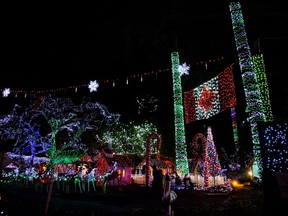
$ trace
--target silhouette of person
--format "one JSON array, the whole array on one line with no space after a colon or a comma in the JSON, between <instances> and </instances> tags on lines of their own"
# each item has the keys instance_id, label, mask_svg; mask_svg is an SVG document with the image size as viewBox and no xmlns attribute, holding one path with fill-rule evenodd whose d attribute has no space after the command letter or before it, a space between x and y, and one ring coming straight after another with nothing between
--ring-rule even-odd
<instances>
[{"instance_id":1,"label":"silhouette of person","mask_svg":"<svg viewBox=\"0 0 288 216\"><path fill-rule=\"evenodd\" d=\"M155 164L151 167L153 168L153 173L152 171L153 177L152 188L157 189L155 190L159 190L163 189L163 174L161 169L158 169L156 165Z\"/></svg>"}]
</instances>

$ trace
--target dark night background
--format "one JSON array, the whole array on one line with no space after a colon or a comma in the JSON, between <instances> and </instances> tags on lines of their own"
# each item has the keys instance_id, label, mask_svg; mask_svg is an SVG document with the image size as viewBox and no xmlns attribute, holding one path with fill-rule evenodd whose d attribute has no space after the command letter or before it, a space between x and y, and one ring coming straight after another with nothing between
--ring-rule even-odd
<instances>
[{"instance_id":1,"label":"dark night background","mask_svg":"<svg viewBox=\"0 0 288 216\"><path fill-rule=\"evenodd\" d=\"M224 68L233 63L233 69L238 98L236 110L240 137L240 148L249 148L250 138L248 126L241 123L246 117L241 78L231 22L228 0L171 0L161 1L141 0L115 1L101 0L92 5L7 5L3 7L1 50L2 55L0 89L9 88L19 92L16 98L14 92L7 98L0 98L1 114L8 114L14 103L26 103L38 90L45 93L52 89L63 89L55 92L57 96L71 96L79 99L89 95L94 99L105 104L111 112L121 113L123 119L142 120L148 117L159 126L163 142L163 154L174 155L170 147L174 145L174 122L171 65L171 52L178 51L180 56L180 62L190 64L190 76L183 79L183 91L195 87L221 72ZM288 23L287 8L282 5L282 1L272 1L268 3L261 1L240 1L249 43L252 55L262 51L264 57L273 113L276 120L287 119L288 101L287 92L287 59ZM194 133L204 132L205 126L211 125L216 146L225 148L232 155L234 150L230 114L228 110L208 120L196 122L186 126L188 153ZM148 95L156 97L158 101L158 110L149 116L138 115L137 97L144 97ZM79 86L77 94L69 87L89 84L90 80L96 80L101 84L97 92L89 93L89 88ZM208 60L207 69L203 63ZM24 98L24 92L28 92L28 96ZM143 81L139 81L142 73ZM129 76L129 84L125 83ZM112 86L113 79L116 85Z\"/></svg>"}]
</instances>

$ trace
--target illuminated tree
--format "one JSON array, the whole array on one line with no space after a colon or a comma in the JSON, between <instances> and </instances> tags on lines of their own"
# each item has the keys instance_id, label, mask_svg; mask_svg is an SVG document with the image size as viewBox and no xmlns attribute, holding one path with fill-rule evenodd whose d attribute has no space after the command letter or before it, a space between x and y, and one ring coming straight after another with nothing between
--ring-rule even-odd
<instances>
[{"instance_id":1,"label":"illuminated tree","mask_svg":"<svg viewBox=\"0 0 288 216\"><path fill-rule=\"evenodd\" d=\"M16 104L11 114L1 119L1 138L14 139L16 142L15 147L16 151L22 153L22 149L27 146L36 154L37 144L41 145L41 152L46 152L47 156L49 157L48 168L53 175L55 165L72 163L78 160L81 155L87 150L86 146L81 142L81 136L84 131L91 130L98 130L102 127L109 125L111 125L118 120L120 116L117 114L111 114L104 105L99 103L90 101L87 97L79 104L76 106L70 98L54 98L49 95L38 100L35 107L35 103L30 105L27 109L19 110ZM49 189L46 210L46 214L51 197L53 185L53 180ZM42 134L38 132L42 129L43 130Z\"/></svg>"},{"instance_id":2,"label":"illuminated tree","mask_svg":"<svg viewBox=\"0 0 288 216\"><path fill-rule=\"evenodd\" d=\"M85 145L81 141L81 134L86 130L98 130L103 126L110 125L119 120L119 114L111 114L104 105L96 102L91 102L88 98L84 98L81 104L75 106L70 98L59 98L45 97L39 107L39 108L50 127L51 131L48 135L51 142L51 146L46 154L50 157L49 165L52 170L56 164L63 163L70 163L74 162L79 158L81 151L85 152L86 150ZM45 212L47 213L53 186L53 181L49 189L47 203ZM59 138L56 135L61 134Z\"/></svg>"},{"instance_id":3,"label":"illuminated tree","mask_svg":"<svg viewBox=\"0 0 288 216\"><path fill-rule=\"evenodd\" d=\"M204 173L204 177L205 181L209 176L213 176L214 177L221 174L221 167L220 163L214 142L212 131L211 127L208 127L207 132L207 144L205 152L205 157L204 161L205 161ZM206 187L208 186L208 182L206 180L204 186Z\"/></svg>"},{"instance_id":4,"label":"illuminated tree","mask_svg":"<svg viewBox=\"0 0 288 216\"><path fill-rule=\"evenodd\" d=\"M211 126L208 126L207 131L207 139L204 134L198 133L194 136L192 141L193 145L193 157L192 159L194 163L194 169L197 168L197 164L199 163L200 167L203 170L199 170L201 175L204 177L204 187L206 190L209 186L209 177L213 177L221 175L221 166L216 149L212 133L212 129ZM201 143L197 143L200 139ZM200 146L200 144L202 148L202 152ZM198 170L192 170L194 171L192 172L196 171Z\"/></svg>"},{"instance_id":5,"label":"illuminated tree","mask_svg":"<svg viewBox=\"0 0 288 216\"><path fill-rule=\"evenodd\" d=\"M35 156L41 155L41 154L46 152L50 146L50 140L45 136L41 132L41 115L39 111L32 106L30 107L22 107L17 104L15 104L10 114L1 117L0 122L0 136L3 141L14 143L13 152L20 155L31 155L29 163L32 167Z\"/></svg>"},{"instance_id":6,"label":"illuminated tree","mask_svg":"<svg viewBox=\"0 0 288 216\"><path fill-rule=\"evenodd\" d=\"M75 105L70 98L54 98L50 96L46 96L41 102L38 108L38 110L46 121L49 127L48 131L46 135L50 141L51 146L46 153L50 159L50 165L52 169L55 165L61 163L65 164L73 162L78 159L80 154L86 151L86 145L82 143L81 136L84 131L93 130L98 130L102 127L112 124L119 119L119 115L109 113L106 107L102 104L90 101L87 97L83 99L82 103Z\"/></svg>"},{"instance_id":7,"label":"illuminated tree","mask_svg":"<svg viewBox=\"0 0 288 216\"><path fill-rule=\"evenodd\" d=\"M128 123L118 122L109 130L104 131L99 137L102 143L106 144L110 148L112 149L114 153L121 154L133 154L141 156L145 155L146 144L146 140L149 134L153 132L157 133L157 128L151 123L147 122L141 123L143 124L138 124L132 121ZM152 147L156 145L152 145Z\"/></svg>"}]
</instances>

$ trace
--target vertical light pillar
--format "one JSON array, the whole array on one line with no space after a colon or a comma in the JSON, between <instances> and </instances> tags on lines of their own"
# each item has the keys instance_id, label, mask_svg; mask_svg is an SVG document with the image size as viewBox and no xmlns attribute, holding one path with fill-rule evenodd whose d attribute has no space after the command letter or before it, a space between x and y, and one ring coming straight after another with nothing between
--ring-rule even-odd
<instances>
[{"instance_id":1,"label":"vertical light pillar","mask_svg":"<svg viewBox=\"0 0 288 216\"><path fill-rule=\"evenodd\" d=\"M174 113L175 133L175 141L176 163L176 170L179 175L181 175L189 173L188 161L187 156L187 150L185 138L184 115L183 107L182 94L181 78L179 70L178 71L179 65L179 56L178 52L172 52L171 55L172 66L173 86L174 109Z\"/></svg>"},{"instance_id":2,"label":"vertical light pillar","mask_svg":"<svg viewBox=\"0 0 288 216\"><path fill-rule=\"evenodd\" d=\"M242 14L241 6L239 2L230 2L229 5L231 15L232 25L238 56L241 73L245 96L246 102L246 111L249 116L247 120L249 121L251 128L252 141L253 145L254 163L252 168L254 177L260 177L260 171L262 171L262 165L260 147L259 135L257 123L259 121L265 121L265 114L263 109L263 105L261 99L258 84L256 81L256 75L253 71L253 64L249 46L246 33L245 28L244 22Z\"/></svg>"},{"instance_id":3,"label":"vertical light pillar","mask_svg":"<svg viewBox=\"0 0 288 216\"><path fill-rule=\"evenodd\" d=\"M232 124L233 134L235 147L235 151L238 156L239 150L239 146L238 131L237 124L236 115L236 111L235 107L233 107L229 110L231 111L231 116Z\"/></svg>"},{"instance_id":4,"label":"vertical light pillar","mask_svg":"<svg viewBox=\"0 0 288 216\"><path fill-rule=\"evenodd\" d=\"M273 121L273 116L272 111L270 98L269 91L269 87L267 81L264 61L263 54L252 55L253 65L253 70L255 71L256 75L257 83L258 83L261 96L261 99L263 103L263 106L266 118L266 121Z\"/></svg>"}]
</instances>

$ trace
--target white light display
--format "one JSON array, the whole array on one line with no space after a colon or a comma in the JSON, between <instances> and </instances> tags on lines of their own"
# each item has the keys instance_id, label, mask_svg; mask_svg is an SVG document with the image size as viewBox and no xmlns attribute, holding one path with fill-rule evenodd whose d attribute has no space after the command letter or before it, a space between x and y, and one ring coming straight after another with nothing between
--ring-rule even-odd
<instances>
[{"instance_id":1,"label":"white light display","mask_svg":"<svg viewBox=\"0 0 288 216\"><path fill-rule=\"evenodd\" d=\"M90 81L90 83L88 87L89 87L90 92L96 91L94 92L96 92L99 86L99 85L96 80L94 81Z\"/></svg>"},{"instance_id":2,"label":"white light display","mask_svg":"<svg viewBox=\"0 0 288 216\"><path fill-rule=\"evenodd\" d=\"M189 75L189 71L190 67L185 63L183 63L183 64L178 66L178 71L180 74L180 76L187 75Z\"/></svg>"},{"instance_id":3,"label":"white light display","mask_svg":"<svg viewBox=\"0 0 288 216\"><path fill-rule=\"evenodd\" d=\"M10 93L10 89L9 88L5 88L2 93L3 95L3 97L8 97L8 96Z\"/></svg>"}]
</instances>

